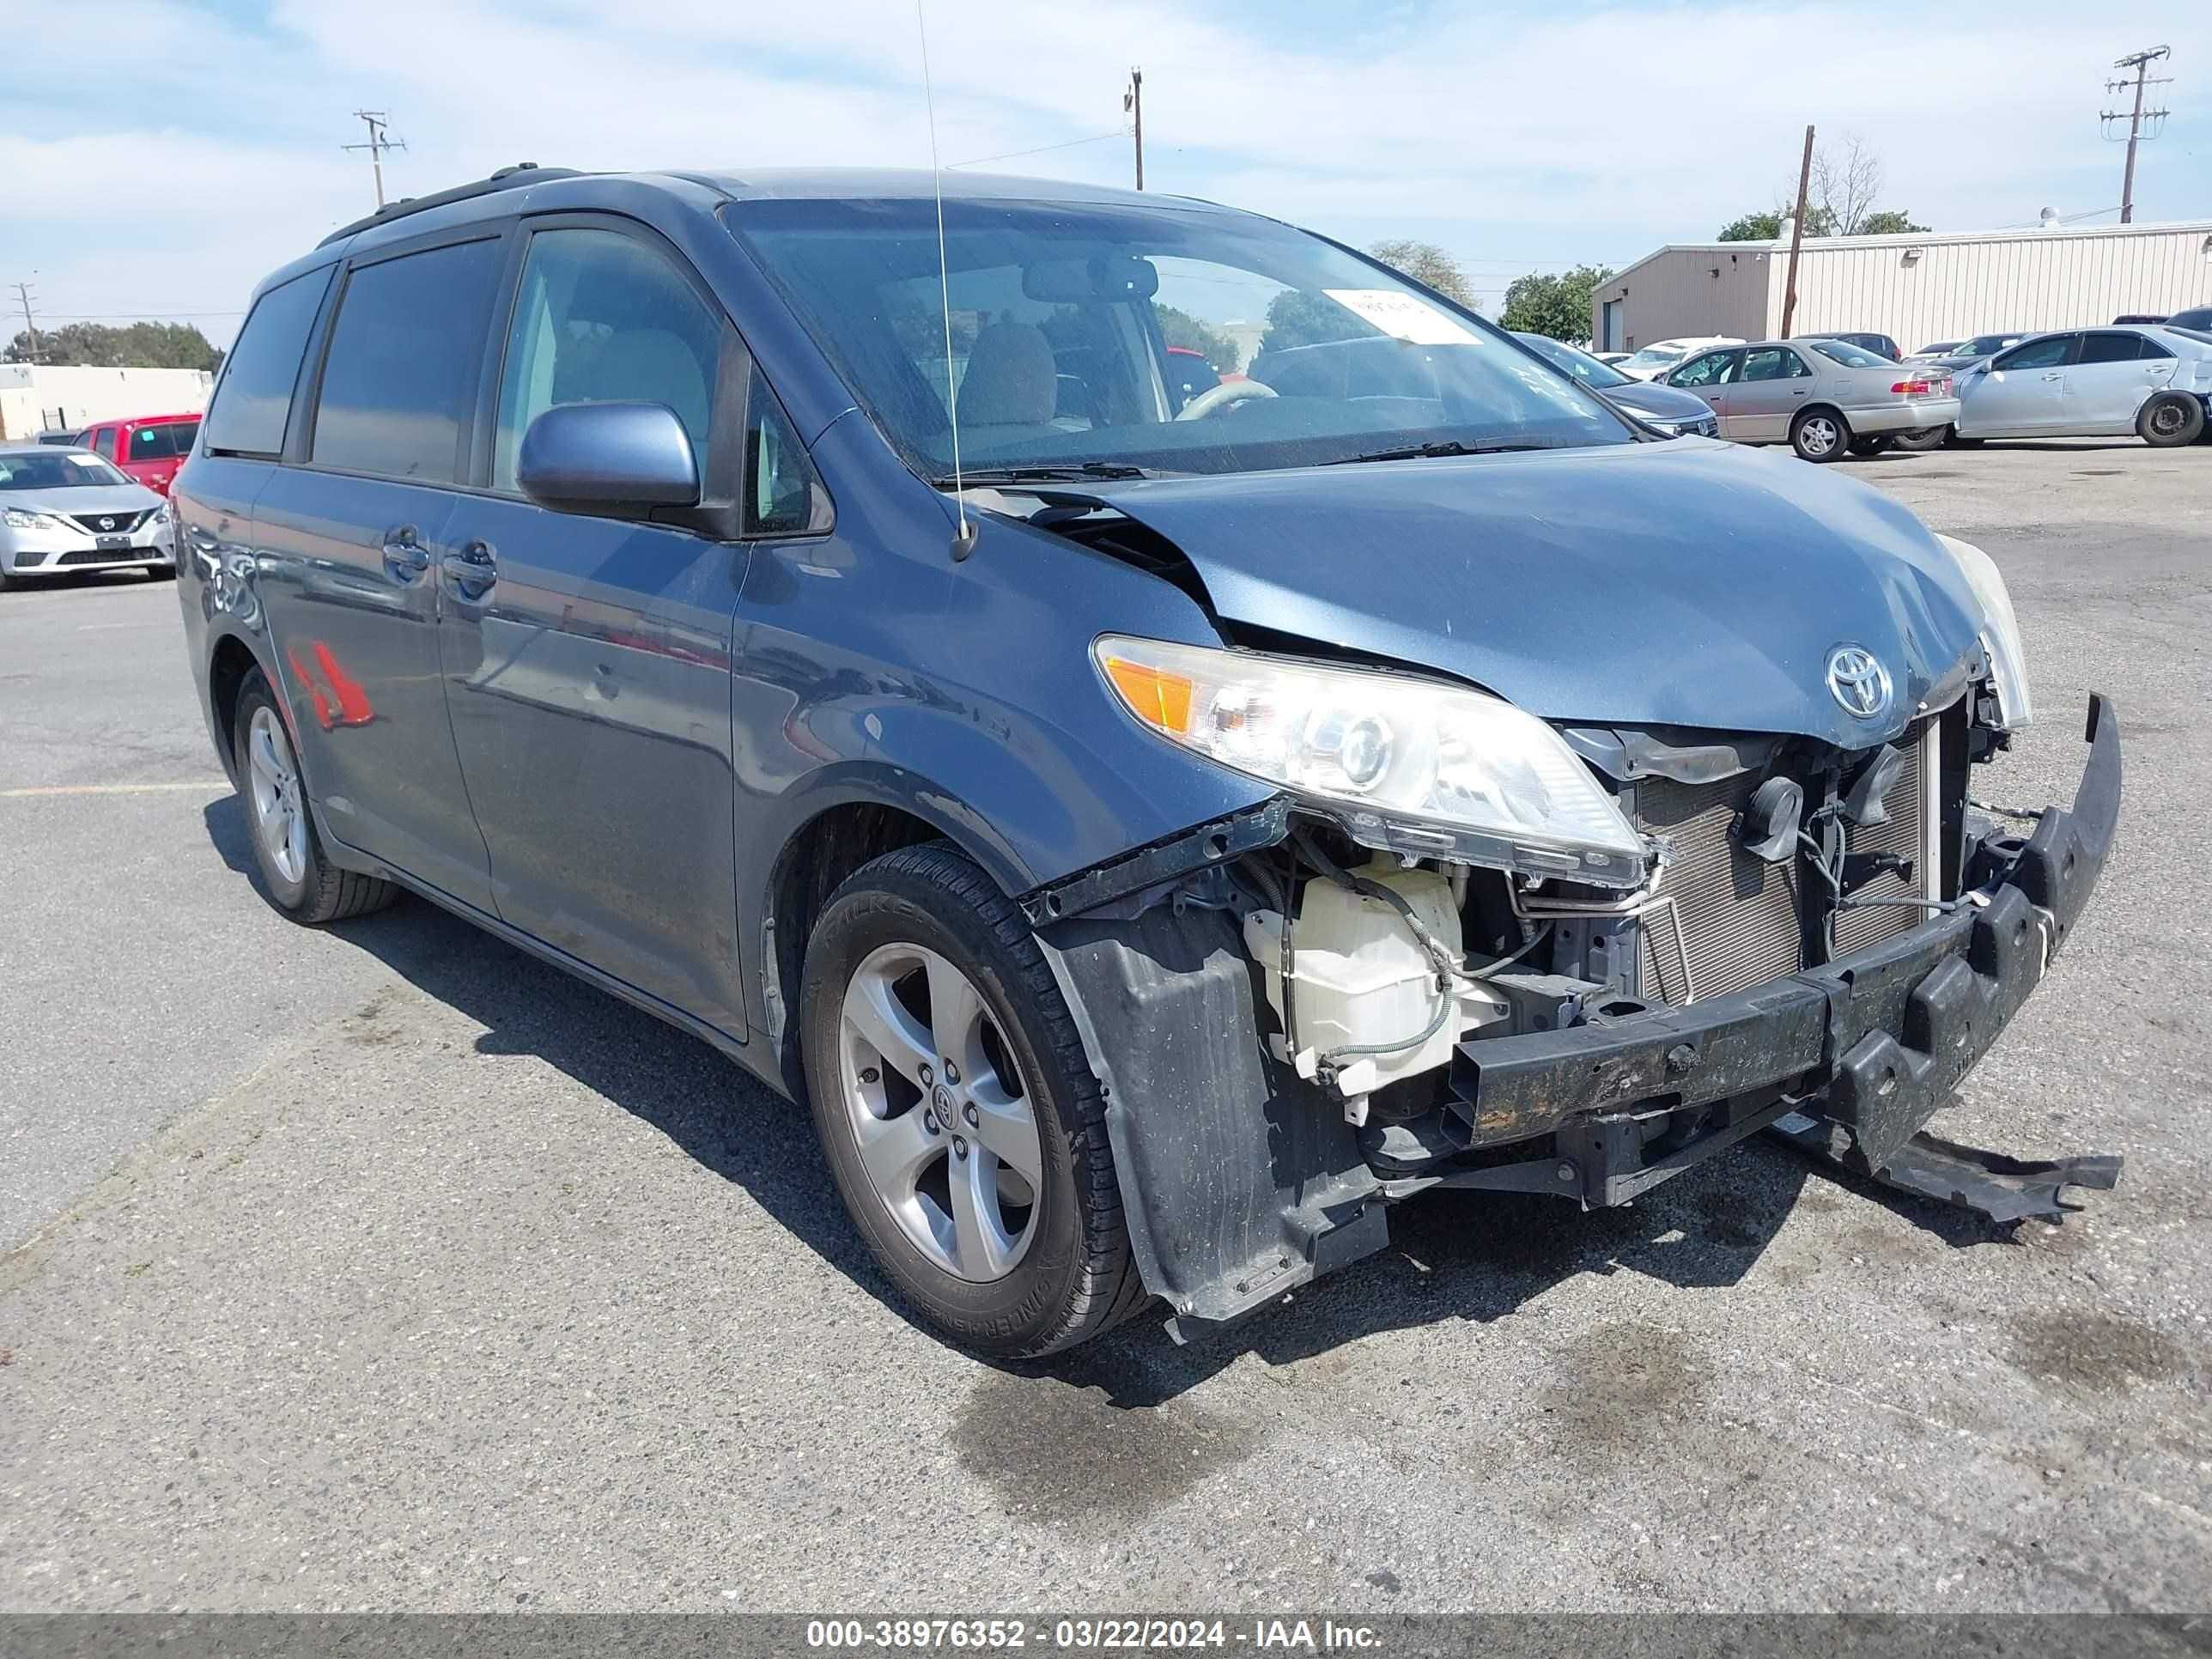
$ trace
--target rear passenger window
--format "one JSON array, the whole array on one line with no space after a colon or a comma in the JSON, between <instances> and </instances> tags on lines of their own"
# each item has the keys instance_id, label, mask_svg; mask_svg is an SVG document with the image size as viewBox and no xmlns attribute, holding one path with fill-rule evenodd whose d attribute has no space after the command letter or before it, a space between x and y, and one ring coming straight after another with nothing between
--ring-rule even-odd
<instances>
[{"instance_id":1,"label":"rear passenger window","mask_svg":"<svg viewBox=\"0 0 2212 1659\"><path fill-rule=\"evenodd\" d=\"M140 462L173 459L177 453L174 442L174 427L165 425L135 428L131 434L129 461Z\"/></svg>"},{"instance_id":2,"label":"rear passenger window","mask_svg":"<svg viewBox=\"0 0 2212 1659\"><path fill-rule=\"evenodd\" d=\"M704 477L723 325L667 258L631 236L592 228L543 230L532 235L507 344L491 478L495 489L515 489L515 464L523 433L538 416L556 406L587 402L639 402L662 404L674 412L690 437L700 475Z\"/></svg>"},{"instance_id":3,"label":"rear passenger window","mask_svg":"<svg viewBox=\"0 0 2212 1659\"><path fill-rule=\"evenodd\" d=\"M395 258L355 269L347 279L329 347L315 413L312 458L319 465L409 480L451 483L459 477L462 446L481 360L490 304L500 271L501 243L485 239Z\"/></svg>"},{"instance_id":4,"label":"rear passenger window","mask_svg":"<svg viewBox=\"0 0 2212 1659\"><path fill-rule=\"evenodd\" d=\"M2115 333L2094 333L2086 337L2080 361L2083 364L2123 362L2138 360L2141 341L2137 336Z\"/></svg>"},{"instance_id":5,"label":"rear passenger window","mask_svg":"<svg viewBox=\"0 0 2212 1659\"><path fill-rule=\"evenodd\" d=\"M214 403L206 418L210 449L232 453L276 454L283 449L293 392L307 339L329 283L331 271L326 269L311 272L265 292L255 305L226 362Z\"/></svg>"}]
</instances>

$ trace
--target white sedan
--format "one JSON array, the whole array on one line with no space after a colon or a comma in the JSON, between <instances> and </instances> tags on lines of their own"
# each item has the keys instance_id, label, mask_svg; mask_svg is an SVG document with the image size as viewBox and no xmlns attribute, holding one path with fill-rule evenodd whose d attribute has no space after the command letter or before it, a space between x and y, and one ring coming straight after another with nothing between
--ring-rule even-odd
<instances>
[{"instance_id":1,"label":"white sedan","mask_svg":"<svg viewBox=\"0 0 2212 1659\"><path fill-rule=\"evenodd\" d=\"M1739 337L1686 337L1652 343L1613 365L1620 372L1639 380L1653 380L1680 364L1693 354L1712 347L1738 345L1744 343Z\"/></svg>"},{"instance_id":2,"label":"white sedan","mask_svg":"<svg viewBox=\"0 0 2212 1659\"><path fill-rule=\"evenodd\" d=\"M2035 336L1958 374L1954 386L1961 407L1954 427L1957 441L1971 443L1990 438L2137 435L2154 447L2177 447L2195 441L2204 431L2212 407L2212 333L2189 328L2144 325L2069 331Z\"/></svg>"}]
</instances>

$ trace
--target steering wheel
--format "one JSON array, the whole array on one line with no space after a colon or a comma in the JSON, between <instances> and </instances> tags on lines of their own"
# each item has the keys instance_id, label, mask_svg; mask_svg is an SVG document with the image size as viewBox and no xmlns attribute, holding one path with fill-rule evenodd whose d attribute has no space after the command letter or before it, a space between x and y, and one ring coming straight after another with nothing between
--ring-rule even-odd
<instances>
[{"instance_id":1,"label":"steering wheel","mask_svg":"<svg viewBox=\"0 0 2212 1659\"><path fill-rule=\"evenodd\" d=\"M1179 422L1192 421L1206 417L1222 409L1231 407L1249 399L1274 398L1279 395L1273 387L1255 380L1246 379L1224 382L1200 393L1188 403L1173 418Z\"/></svg>"}]
</instances>

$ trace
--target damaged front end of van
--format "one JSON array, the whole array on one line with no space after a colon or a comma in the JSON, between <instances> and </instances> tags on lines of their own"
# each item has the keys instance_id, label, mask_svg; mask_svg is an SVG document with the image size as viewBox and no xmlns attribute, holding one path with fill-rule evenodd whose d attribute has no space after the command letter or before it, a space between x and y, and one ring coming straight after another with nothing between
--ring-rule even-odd
<instances>
[{"instance_id":1,"label":"damaged front end of van","mask_svg":"<svg viewBox=\"0 0 2212 1659\"><path fill-rule=\"evenodd\" d=\"M1177 1334L1239 1316L1386 1243L1389 1204L1437 1188L1547 1194L1585 1207L1616 1206L1761 1131L1866 1176L2004 1222L2063 1212L2062 1188L2112 1185L2116 1158L2027 1163L1936 1139L1923 1128L2019 1011L2069 939L2113 846L2122 789L2118 719L2102 696L2087 705L2086 765L2071 804L2033 811L1984 807L1974 779L2034 718L2016 619L1993 562L1854 487L1674 445L1668 468L1700 514L1645 514L1596 554L1585 539L1547 547L1521 492L1560 489L1571 456L1395 468L1389 492L1320 473L998 496L993 508L1172 576L1208 606L1222 648L1105 635L1092 654L1112 698L1164 744L1277 786L1271 799L1023 895L1100 1079L1134 1257ZM1408 549L1415 520L1450 503L1453 581L1425 583ZM1357 557L1329 538L1350 522L1400 556ZM1778 517L1795 521L1788 553L1771 534Z\"/></svg>"}]
</instances>

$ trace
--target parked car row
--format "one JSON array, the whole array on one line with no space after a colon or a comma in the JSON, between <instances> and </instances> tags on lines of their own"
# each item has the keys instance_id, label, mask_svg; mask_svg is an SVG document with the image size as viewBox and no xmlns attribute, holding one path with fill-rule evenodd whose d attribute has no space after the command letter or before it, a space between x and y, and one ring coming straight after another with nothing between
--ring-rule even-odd
<instances>
[{"instance_id":1,"label":"parked car row","mask_svg":"<svg viewBox=\"0 0 2212 1659\"><path fill-rule=\"evenodd\" d=\"M1670 388L1692 392L1714 411L1723 437L1751 443L1788 443L1806 460L1826 462L1843 456L2002 438L2136 435L2157 447L2186 445L2201 438L2212 415L2212 331L2170 323L2018 335L1996 334L1934 345L1899 363L1838 335L1730 344L1691 353L1658 378Z\"/></svg>"}]
</instances>

